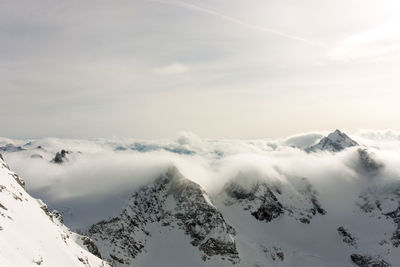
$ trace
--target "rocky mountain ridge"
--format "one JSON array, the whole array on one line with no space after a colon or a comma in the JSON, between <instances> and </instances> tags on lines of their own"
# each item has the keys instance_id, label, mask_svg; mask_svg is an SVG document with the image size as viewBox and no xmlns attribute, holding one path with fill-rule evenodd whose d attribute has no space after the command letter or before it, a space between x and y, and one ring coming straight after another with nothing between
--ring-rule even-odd
<instances>
[{"instance_id":1,"label":"rocky mountain ridge","mask_svg":"<svg viewBox=\"0 0 400 267\"><path fill-rule=\"evenodd\" d=\"M156 224L169 229L179 229L191 238L190 245L197 247L201 253L201 257L205 262L212 257L228 260L233 264L240 262L235 244L235 231L224 219L221 213L216 209L203 189L197 184L183 177L176 168L172 167L153 183L139 189L132 197L128 205L119 217L93 225L88 232L98 246L103 256L115 264L123 266L129 266L133 263L133 259L146 249L147 240L152 234L148 229L148 224Z\"/></svg>"},{"instance_id":2,"label":"rocky mountain ridge","mask_svg":"<svg viewBox=\"0 0 400 267\"><path fill-rule=\"evenodd\" d=\"M125 206L121 203L112 217L104 216L95 220L103 220L86 228L79 228L81 233L90 237L77 235L66 229L58 212L52 212L42 202L38 203L41 212L50 221L62 230L59 235L63 242L73 242L98 257L102 257L115 267L132 266L244 266L323 266L327 267L346 266L382 267L395 266L400 260L398 250L400 246L400 196L398 179L393 176L393 168L376 146L360 146L343 133L336 131L320 140L321 147L308 152L327 151L331 153L305 153L297 148L269 148L261 146L262 153L278 155L273 157L262 157L257 166L267 165L266 171L254 171L241 168L218 186L218 191L203 187L193 181L189 171L182 169L188 176L184 177L174 165L153 179L142 181L142 186L127 190ZM41 151L45 160L35 160L31 162L47 164L58 171L67 170L74 167L75 162L86 158L85 153L58 153L61 164L48 164L55 154L55 149L44 148L29 150L42 143L32 143L21 151L6 152L11 158L20 153L30 156L33 151ZM287 152L304 158L296 158L300 163L290 161L292 165L279 165L267 161L271 159L278 163ZM215 158L211 152L210 157L217 164L226 163L224 157L230 159L230 151ZM38 253L43 258L30 257L42 265L50 263L50 257L43 253ZM308 164L320 171L316 176L306 165L304 170L293 172L290 168L302 169L302 164ZM9 173L19 187L26 185L15 173ZM117 152L113 150L112 155L130 154L129 150ZM201 153L197 152L183 156L197 158ZM0 201L0 213L9 206ZM23 198L16 193L12 198L19 202ZM332 172L330 164L341 164L333 167L341 172ZM152 152L146 150L142 152L149 156ZM101 208L110 209L102 202ZM75 212L66 206L69 214ZM79 146L70 151L80 151ZM299 172L301 176L289 174ZM85 258L80 257L86 265Z\"/></svg>"},{"instance_id":3,"label":"rocky mountain ridge","mask_svg":"<svg viewBox=\"0 0 400 267\"><path fill-rule=\"evenodd\" d=\"M258 220L267 222L267 223L285 214L286 215L294 218L302 223L309 224L311 219L318 214L323 215L327 213L321 206L317 198L318 194L306 178L292 177L289 181L293 186L284 185L278 181L270 185L263 181L258 181L250 186L244 186L237 182L233 181L226 185L224 189L226 196L225 204L230 205L238 203L254 217Z\"/></svg>"}]
</instances>

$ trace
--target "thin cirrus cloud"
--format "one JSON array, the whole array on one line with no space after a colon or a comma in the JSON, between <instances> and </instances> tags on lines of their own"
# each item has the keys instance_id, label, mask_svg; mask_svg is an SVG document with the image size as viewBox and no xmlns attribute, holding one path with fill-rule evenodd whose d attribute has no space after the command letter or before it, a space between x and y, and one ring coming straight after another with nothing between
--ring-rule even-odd
<instances>
[{"instance_id":1,"label":"thin cirrus cloud","mask_svg":"<svg viewBox=\"0 0 400 267\"><path fill-rule=\"evenodd\" d=\"M151 0L151 1L160 3L165 4L173 5L184 8L196 11L203 13L234 23L243 27L262 32L278 36L307 44L313 46L319 46L323 44L318 41L310 40L306 38L298 36L285 33L276 29L264 27L259 25L252 24L237 18L209 8L207 8L194 4L183 1L173 1L155 0Z\"/></svg>"},{"instance_id":2,"label":"thin cirrus cloud","mask_svg":"<svg viewBox=\"0 0 400 267\"><path fill-rule=\"evenodd\" d=\"M207 137L228 138L275 137L326 128L346 128L352 130L363 128L392 128L400 124L399 117L398 63L400 51L399 24L396 19L399 5L390 0L379 3L373 0L304 1L242 0L221 1L203 0L184 0L88 1L83 4L78 1L61 1L41 0L37 2L22 0L23 5L10 0L0 3L0 35L4 37L0 43L0 95L4 112L0 113L1 135L15 138L53 136L75 138L126 136L141 138L171 138L177 131L191 131Z\"/></svg>"},{"instance_id":3,"label":"thin cirrus cloud","mask_svg":"<svg viewBox=\"0 0 400 267\"><path fill-rule=\"evenodd\" d=\"M180 63L173 63L168 65L156 68L153 69L153 72L163 75L172 75L185 73L189 71L189 67L187 65Z\"/></svg>"},{"instance_id":4,"label":"thin cirrus cloud","mask_svg":"<svg viewBox=\"0 0 400 267\"><path fill-rule=\"evenodd\" d=\"M364 32L358 33L348 37L341 41L337 47L332 50L329 54L330 59L347 62L360 60L363 61L372 61L385 59L389 57L398 59L400 55L400 20L396 19L397 20L392 20Z\"/></svg>"}]
</instances>

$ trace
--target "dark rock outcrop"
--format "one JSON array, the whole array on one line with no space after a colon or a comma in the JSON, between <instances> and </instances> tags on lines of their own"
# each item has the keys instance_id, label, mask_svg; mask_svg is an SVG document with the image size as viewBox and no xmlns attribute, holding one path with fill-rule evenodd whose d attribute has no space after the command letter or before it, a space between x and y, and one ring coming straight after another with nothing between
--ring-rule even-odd
<instances>
[{"instance_id":1,"label":"dark rock outcrop","mask_svg":"<svg viewBox=\"0 0 400 267\"><path fill-rule=\"evenodd\" d=\"M384 164L376 160L372 154L368 152L369 151L365 148L359 148L357 151L359 158L358 156L359 162L359 168L362 173L370 175L375 175L379 173L384 167Z\"/></svg>"},{"instance_id":2,"label":"dark rock outcrop","mask_svg":"<svg viewBox=\"0 0 400 267\"><path fill-rule=\"evenodd\" d=\"M63 149L64 150L60 150L62 151L56 153L55 157L51 160L52 163L61 164L68 160L67 156L66 155L72 152L68 151L67 151Z\"/></svg>"},{"instance_id":3,"label":"dark rock outcrop","mask_svg":"<svg viewBox=\"0 0 400 267\"><path fill-rule=\"evenodd\" d=\"M338 234L342 237L342 241L348 245L351 246L356 247L357 245L357 241L358 239L351 233L345 228L342 226L341 226L337 228Z\"/></svg>"},{"instance_id":4,"label":"dark rock outcrop","mask_svg":"<svg viewBox=\"0 0 400 267\"><path fill-rule=\"evenodd\" d=\"M397 226L396 230L393 233L391 239L391 241L394 247L399 247L400 245L400 205L397 209L391 212L384 214L386 216L392 219Z\"/></svg>"},{"instance_id":5,"label":"dark rock outcrop","mask_svg":"<svg viewBox=\"0 0 400 267\"><path fill-rule=\"evenodd\" d=\"M314 190L309 182L304 178L291 178L289 185L278 182L267 183L266 181L258 181L249 187L242 186L241 183L234 180L227 184L224 189L227 196L226 205L240 204L244 210L248 210L252 216L258 220L268 222L276 219L285 214L294 218L302 223L309 224L312 217L318 214L323 215L327 212L321 206L317 198L318 193Z\"/></svg>"},{"instance_id":6,"label":"dark rock outcrop","mask_svg":"<svg viewBox=\"0 0 400 267\"><path fill-rule=\"evenodd\" d=\"M18 175L14 173L13 175L12 173L12 176L23 189L25 189L25 181L18 176Z\"/></svg>"},{"instance_id":7,"label":"dark rock outcrop","mask_svg":"<svg viewBox=\"0 0 400 267\"><path fill-rule=\"evenodd\" d=\"M371 216L378 217L382 219L388 219L392 220L396 227L390 239L391 242L394 247L400 247L400 183L395 183L382 187L384 188L370 188L361 194L359 197L361 201L357 204L361 210L367 213ZM382 208L386 206L386 209ZM392 209L388 209L389 206Z\"/></svg>"},{"instance_id":8,"label":"dark rock outcrop","mask_svg":"<svg viewBox=\"0 0 400 267\"><path fill-rule=\"evenodd\" d=\"M277 246L273 246L272 248L262 247L263 251L265 254L267 258L271 258L273 261L277 261L278 260L282 262L283 262L285 258L284 254L285 255L281 247Z\"/></svg>"},{"instance_id":9,"label":"dark rock outcrop","mask_svg":"<svg viewBox=\"0 0 400 267\"><path fill-rule=\"evenodd\" d=\"M214 206L202 188L197 184L183 177L176 168L170 168L167 173L160 176L155 182L141 188L134 193L127 206L120 216L107 221L100 222L92 226L89 231L90 236L98 246L102 255L107 259L115 263L133 264L134 258L145 249L147 241L151 235L148 225L156 224L167 229L179 229L190 237L192 245L199 248L202 253L202 259L206 260L212 257L229 260L233 263L240 262L234 238L235 231L225 220L222 215ZM106 247L105 251L101 250Z\"/></svg>"},{"instance_id":10,"label":"dark rock outcrop","mask_svg":"<svg viewBox=\"0 0 400 267\"><path fill-rule=\"evenodd\" d=\"M351 254L350 257L353 262L358 266L363 267L391 267L392 265L387 262L381 258L382 257L376 256L374 257L369 255L355 254Z\"/></svg>"},{"instance_id":11,"label":"dark rock outcrop","mask_svg":"<svg viewBox=\"0 0 400 267\"><path fill-rule=\"evenodd\" d=\"M97 246L96 245L93 241L93 240L86 236L82 236L80 237L82 241L84 246L86 247L88 251L100 258L102 258L102 257L99 251Z\"/></svg>"}]
</instances>

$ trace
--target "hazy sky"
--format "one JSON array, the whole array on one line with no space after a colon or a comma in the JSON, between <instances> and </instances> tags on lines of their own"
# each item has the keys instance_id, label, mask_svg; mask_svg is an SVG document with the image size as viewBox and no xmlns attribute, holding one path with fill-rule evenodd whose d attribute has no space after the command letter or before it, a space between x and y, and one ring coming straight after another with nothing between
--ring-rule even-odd
<instances>
[{"instance_id":1,"label":"hazy sky","mask_svg":"<svg viewBox=\"0 0 400 267\"><path fill-rule=\"evenodd\" d=\"M344 0L223 0L134 0L84 1L72 0L0 1L0 136L19 137L105 137L118 136L148 138L170 137L179 131L192 131L204 137L275 137L313 130L338 128L354 131L361 128L387 128L400 129L400 19L396 18L400 9L400 1Z\"/></svg>"}]
</instances>

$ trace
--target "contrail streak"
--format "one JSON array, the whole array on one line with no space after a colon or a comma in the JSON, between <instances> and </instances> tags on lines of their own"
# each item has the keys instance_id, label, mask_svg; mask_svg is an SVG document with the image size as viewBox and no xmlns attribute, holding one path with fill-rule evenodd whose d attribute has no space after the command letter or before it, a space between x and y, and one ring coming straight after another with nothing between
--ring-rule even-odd
<instances>
[{"instance_id":1,"label":"contrail streak","mask_svg":"<svg viewBox=\"0 0 400 267\"><path fill-rule=\"evenodd\" d=\"M193 10L200 12L226 20L245 27L263 32L271 34L298 41L314 46L320 46L321 43L310 40L297 36L284 33L274 29L264 27L246 22L234 17L229 16L217 11L189 3L182 1L175 1L153 0L149 0L151 1L160 3L164 4L168 4L177 6Z\"/></svg>"}]
</instances>

